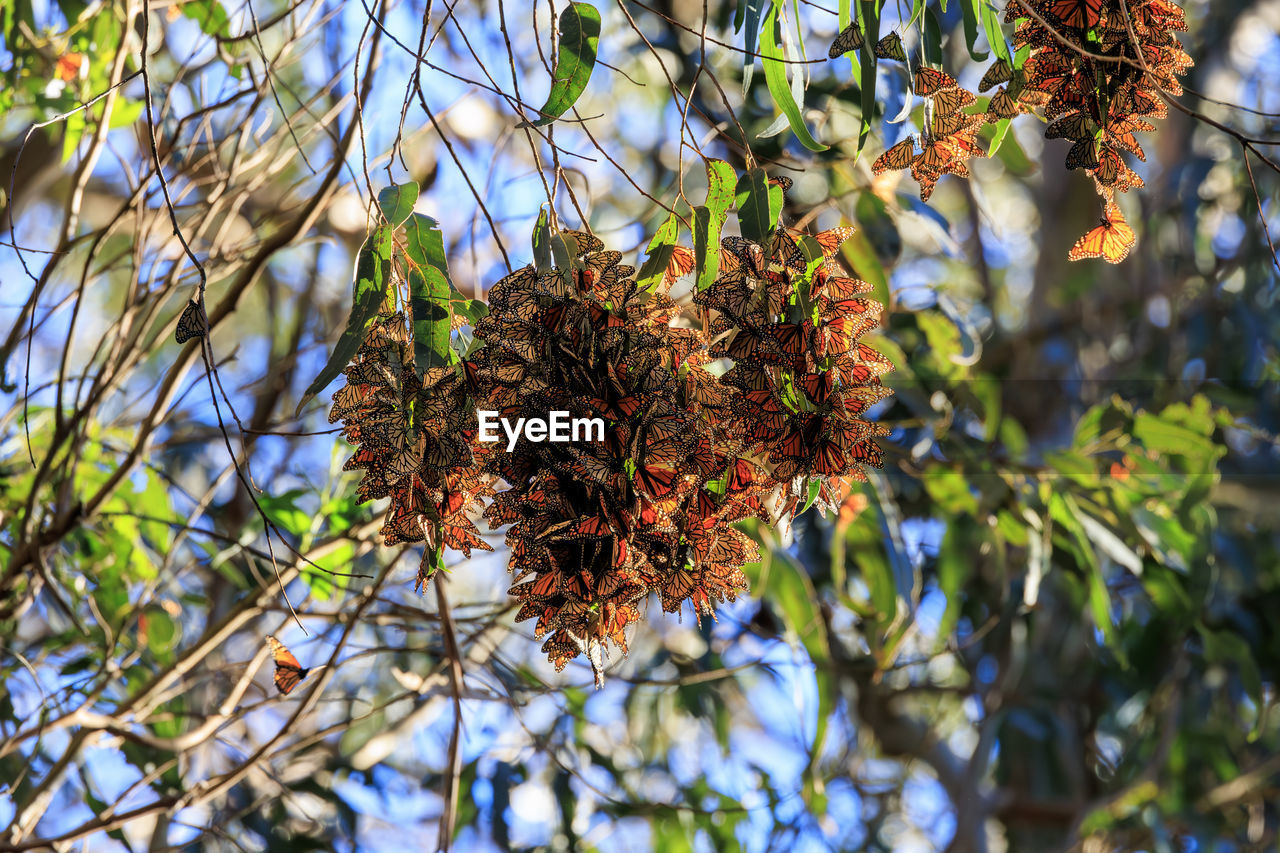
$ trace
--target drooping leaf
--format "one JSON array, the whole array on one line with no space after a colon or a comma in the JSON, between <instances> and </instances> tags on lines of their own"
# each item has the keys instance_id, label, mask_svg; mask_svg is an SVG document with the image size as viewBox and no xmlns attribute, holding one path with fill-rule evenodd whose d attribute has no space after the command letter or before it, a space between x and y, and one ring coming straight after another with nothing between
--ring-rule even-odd
<instances>
[{"instance_id":1,"label":"drooping leaf","mask_svg":"<svg viewBox=\"0 0 1280 853\"><path fill-rule=\"evenodd\" d=\"M736 175L732 166L722 160L712 159L706 162L708 188L705 205L697 208L694 213L693 231L697 290L702 291L711 286L719 272L720 257L719 246L721 232L727 217L727 211L733 201Z\"/></svg>"},{"instance_id":2,"label":"drooping leaf","mask_svg":"<svg viewBox=\"0 0 1280 853\"><path fill-rule=\"evenodd\" d=\"M1013 59L1001 28L1000 17L990 0L974 0L982 24L986 33L990 47L997 57L1012 65Z\"/></svg>"},{"instance_id":3,"label":"drooping leaf","mask_svg":"<svg viewBox=\"0 0 1280 853\"><path fill-rule=\"evenodd\" d=\"M740 230L746 239L761 243L766 241L776 225L782 209L783 192L780 186L770 184L764 168L755 167L742 176L737 182L735 194Z\"/></svg>"},{"instance_id":4,"label":"drooping leaf","mask_svg":"<svg viewBox=\"0 0 1280 853\"><path fill-rule=\"evenodd\" d=\"M746 0L738 8L739 12L744 14L743 95L746 96L753 78L755 68L756 48L759 39L762 10L767 0Z\"/></svg>"},{"instance_id":5,"label":"drooping leaf","mask_svg":"<svg viewBox=\"0 0 1280 853\"><path fill-rule=\"evenodd\" d=\"M384 217L393 227L397 227L404 223L412 213L419 195L419 185L415 182L411 181L404 184L393 184L379 191L378 196L379 209Z\"/></svg>"},{"instance_id":6,"label":"drooping leaf","mask_svg":"<svg viewBox=\"0 0 1280 853\"><path fill-rule=\"evenodd\" d=\"M876 112L876 98L875 93L877 76L876 72L877 60L874 50L866 49L860 51L859 84L861 88L861 125L855 157L860 156L871 131ZM879 13L878 4L872 0L860 0L859 4L865 44L874 45L879 39Z\"/></svg>"},{"instance_id":7,"label":"drooping leaf","mask_svg":"<svg viewBox=\"0 0 1280 853\"><path fill-rule=\"evenodd\" d=\"M779 42L780 17L779 0L774 0L760 34L760 52L768 88L775 103L787 120L800 142L808 149L815 152L825 151L829 147L814 140L804 121L799 106L787 80L787 68Z\"/></svg>"},{"instance_id":8,"label":"drooping leaf","mask_svg":"<svg viewBox=\"0 0 1280 853\"><path fill-rule=\"evenodd\" d=\"M780 612L789 632L800 641L814 666L818 698L816 723L810 747L811 762L807 772L815 770L825 740L829 717L835 708L836 694L830 668L831 654L829 637L819 607L820 599L809 576L795 560L784 552L777 551L769 556L767 563L748 567L747 572L755 590L762 579L767 585L758 593Z\"/></svg>"},{"instance_id":9,"label":"drooping leaf","mask_svg":"<svg viewBox=\"0 0 1280 853\"><path fill-rule=\"evenodd\" d=\"M961 4L963 24L966 46L970 56L974 61L981 62L987 60L988 54L977 52L978 25L981 9L985 4L985 0L968 0Z\"/></svg>"},{"instance_id":10,"label":"drooping leaf","mask_svg":"<svg viewBox=\"0 0 1280 853\"><path fill-rule=\"evenodd\" d=\"M551 123L572 107L585 89L595 63L601 24L599 12L591 4L584 2L571 2L561 13L559 27L560 37L558 54L551 89L544 105L539 111L543 117L532 123L533 126L544 126Z\"/></svg>"},{"instance_id":11,"label":"drooping leaf","mask_svg":"<svg viewBox=\"0 0 1280 853\"><path fill-rule=\"evenodd\" d=\"M532 236L532 247L536 269L540 272L550 271L552 264L550 242L551 234L549 226L549 214L545 205L540 211Z\"/></svg>"},{"instance_id":12,"label":"drooping leaf","mask_svg":"<svg viewBox=\"0 0 1280 853\"><path fill-rule=\"evenodd\" d=\"M637 277L637 287L642 290L653 290L665 275L679 235L679 221L675 213L671 213L658 229L646 249L646 259L642 265Z\"/></svg>"},{"instance_id":13,"label":"drooping leaf","mask_svg":"<svg viewBox=\"0 0 1280 853\"><path fill-rule=\"evenodd\" d=\"M421 214L412 214L406 224L406 253L413 264L409 272L410 306L413 317L413 332L415 367L420 376L431 368L449 364L453 358L449 344L451 329L450 305L454 291L449 275L442 233L434 219Z\"/></svg>"},{"instance_id":14,"label":"drooping leaf","mask_svg":"<svg viewBox=\"0 0 1280 853\"><path fill-rule=\"evenodd\" d=\"M352 359L363 341L370 325L387 296L392 242L391 226L384 225L378 227L367 240L357 256L352 308L347 325L324 368L302 396L295 414L300 413L303 407L332 381Z\"/></svg>"},{"instance_id":15,"label":"drooping leaf","mask_svg":"<svg viewBox=\"0 0 1280 853\"><path fill-rule=\"evenodd\" d=\"M926 9L924 17L924 24L922 34L922 49L924 57L926 63L937 66L942 65L942 31L940 23L936 15L932 9Z\"/></svg>"}]
</instances>

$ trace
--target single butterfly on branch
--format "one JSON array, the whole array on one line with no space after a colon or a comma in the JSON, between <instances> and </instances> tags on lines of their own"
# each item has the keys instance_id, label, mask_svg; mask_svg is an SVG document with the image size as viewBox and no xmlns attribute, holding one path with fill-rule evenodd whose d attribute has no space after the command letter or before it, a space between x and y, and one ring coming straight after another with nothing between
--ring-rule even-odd
<instances>
[{"instance_id":1,"label":"single butterfly on branch","mask_svg":"<svg viewBox=\"0 0 1280 853\"><path fill-rule=\"evenodd\" d=\"M281 694L288 694L308 675L310 668L302 668L295 656L279 641L271 635L266 635L265 640L271 650L275 662L274 683Z\"/></svg>"}]
</instances>

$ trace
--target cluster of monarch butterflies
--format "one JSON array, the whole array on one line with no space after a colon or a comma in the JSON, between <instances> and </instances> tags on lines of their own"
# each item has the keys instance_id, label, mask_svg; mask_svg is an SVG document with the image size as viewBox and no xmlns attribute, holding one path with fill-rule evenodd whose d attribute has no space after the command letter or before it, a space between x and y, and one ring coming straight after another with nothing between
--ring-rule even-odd
<instances>
[{"instance_id":1,"label":"cluster of monarch butterflies","mask_svg":"<svg viewBox=\"0 0 1280 853\"><path fill-rule=\"evenodd\" d=\"M580 653L586 652L599 678L602 654L609 644L626 653L625 627L641 617L637 604L651 592L657 593L665 610L675 612L688 599L699 616L712 613L712 602L732 599L747 586L741 567L758 556L753 543L730 522L766 512L754 495L737 501L733 488L712 493L705 486L729 466L730 447L716 424L729 408L715 377L703 367L709 355L702 331L670 325L681 309L666 295L669 279L652 292L638 289L634 270L592 235L571 231L562 236L577 248L569 269L525 267L499 281L489 292L490 313L475 328L484 345L465 366L480 408L498 411L504 418L545 417L548 411L566 411L575 417L600 418L604 424L603 441L572 443L534 443L522 438L511 453L492 453L485 467L511 487L497 494L484 515L495 528L506 525L514 581L510 592L522 604L516 620L535 619L535 635L546 636L543 650L559 669Z\"/></svg>"},{"instance_id":2,"label":"cluster of monarch butterflies","mask_svg":"<svg viewBox=\"0 0 1280 853\"><path fill-rule=\"evenodd\" d=\"M984 124L1039 109L1047 120L1046 138L1072 140L1065 165L1090 172L1103 203L1102 222L1075 242L1068 255L1070 260L1097 257L1117 264L1126 257L1136 239L1115 201L1115 192L1143 186L1141 178L1125 163L1122 152L1146 159L1134 133L1155 130L1148 118L1161 118L1168 112L1160 94L1181 94L1180 76L1192 63L1173 33L1187 29L1183 9L1169 0L1010 0L1006 8L1005 23L1016 23L1012 47L1028 54L1020 69L998 58L982 77L980 93L1004 83L989 99L982 114L963 111L977 100L974 94L960 88L952 77L933 68L919 67L913 77L913 91L927 100L925 130L918 140L912 135L886 150L873 164L873 173L909 168L920 186L922 200L927 200L941 174L968 175L967 159L985 156L975 139ZM856 21L838 35L829 52L833 58L864 44ZM877 57L907 61L900 37L893 32L874 47Z\"/></svg>"},{"instance_id":3,"label":"cluster of monarch butterflies","mask_svg":"<svg viewBox=\"0 0 1280 853\"><path fill-rule=\"evenodd\" d=\"M882 464L873 439L884 432L858 416L887 393L878 380L890 364L857 339L879 321L880 306L862 296L870 286L840 274L833 255L851 228L798 239L779 226L765 247L736 237L724 240L718 280L693 300L701 321L696 328L676 324L683 308L668 295L673 281L692 270L690 250L678 246L667 275L652 291L639 289L633 268L591 234L562 232L570 261L566 267L524 267L498 281L488 292L489 313L474 325L478 348L458 365L415 374L405 317L397 312L380 315L345 373L348 383L335 394L329 420L343 420L343 435L358 448L345 468L365 470L357 492L360 500L392 499L382 531L385 543L427 542L419 583L431 572L440 548L487 548L470 518L482 513L494 531L505 526L519 620L533 619L545 652L558 669L585 652L600 681L604 654L612 646L626 654L626 627L641 618L640 603L653 592L668 613L690 602L698 619L748 588L743 566L758 559L757 546L733 523L752 517L771 524L795 514L807 497L825 511L839 504L850 478L865 478L859 466ZM535 442L522 435L511 449L479 443L475 410L495 411L509 422L559 412L604 423L603 440Z\"/></svg>"},{"instance_id":4,"label":"cluster of monarch butterflies","mask_svg":"<svg viewBox=\"0 0 1280 853\"><path fill-rule=\"evenodd\" d=\"M1179 95L1183 91L1178 79L1192 63L1173 33L1187 30L1183 8L1167 0L1013 0L1006 9L1006 22L1019 20L1013 38L1013 46L1031 51L1022 69L1024 103L1041 106L1047 119L1046 138L1065 138L1073 142L1065 163L1070 169L1085 169L1093 178L1103 204L1102 222L1079 239L1068 254L1071 260L1097 256L1115 264L1125 258L1136 240L1134 232L1124 219L1115 200L1115 192L1143 186L1142 180L1125 162L1122 151L1146 160L1134 132L1155 130L1148 118L1163 118L1168 112L1161 94Z\"/></svg>"},{"instance_id":5,"label":"cluster of monarch butterflies","mask_svg":"<svg viewBox=\"0 0 1280 853\"><path fill-rule=\"evenodd\" d=\"M334 394L329 422L343 421L342 435L358 449L344 465L344 470L365 470L356 492L361 501L390 497L390 506L381 534L386 545L408 542L426 542L417 583L424 584L437 564L441 548L446 546L470 555L471 548L489 549L467 513L493 490L474 468L472 445L476 435L475 414L460 376L451 366L432 368L422 377L416 372L406 319L402 313L387 313L377 316L351 363L343 370L347 382Z\"/></svg>"},{"instance_id":6,"label":"cluster of monarch butterflies","mask_svg":"<svg viewBox=\"0 0 1280 853\"><path fill-rule=\"evenodd\" d=\"M874 437L886 431L861 417L867 409L890 393L879 378L893 368L891 362L858 339L880 323L881 305L865 297L872 285L841 275L833 260L841 243L851 235L852 228L838 228L799 240L779 226L766 246L735 238L726 238L720 274L712 286L695 297L695 302L716 312L709 331L717 339L709 355L732 360L733 366L720 380L733 391L737 455L758 457L762 464L752 475L765 488L782 487L782 511L789 516L810 493L810 484L818 486L814 498L824 511L836 508L847 490L848 478L865 479L861 465L882 466ZM740 461L734 474L744 476Z\"/></svg>"}]
</instances>

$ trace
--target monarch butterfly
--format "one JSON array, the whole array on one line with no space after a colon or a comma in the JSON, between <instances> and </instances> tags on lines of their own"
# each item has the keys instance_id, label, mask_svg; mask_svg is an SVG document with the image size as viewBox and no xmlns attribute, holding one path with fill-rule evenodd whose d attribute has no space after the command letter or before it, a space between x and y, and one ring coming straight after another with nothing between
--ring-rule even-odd
<instances>
[{"instance_id":1,"label":"monarch butterfly","mask_svg":"<svg viewBox=\"0 0 1280 853\"><path fill-rule=\"evenodd\" d=\"M1160 100L1148 93L1135 88L1131 95L1133 113L1138 116L1151 116L1157 118L1163 118L1167 116L1168 108L1164 101Z\"/></svg>"},{"instance_id":2,"label":"monarch butterfly","mask_svg":"<svg viewBox=\"0 0 1280 853\"><path fill-rule=\"evenodd\" d=\"M637 488L651 499L657 499L669 494L674 491L679 481L679 473L677 469L668 463L656 464L636 468L635 480Z\"/></svg>"},{"instance_id":3,"label":"monarch butterfly","mask_svg":"<svg viewBox=\"0 0 1280 853\"><path fill-rule=\"evenodd\" d=\"M1046 11L1048 15L1064 25L1084 30L1092 29L1098 25L1101 19L1104 0L1052 0L1048 4Z\"/></svg>"},{"instance_id":4,"label":"monarch butterfly","mask_svg":"<svg viewBox=\"0 0 1280 853\"><path fill-rule=\"evenodd\" d=\"M732 368L721 377L721 382L729 386L743 390L770 390L773 386L773 381L767 369L760 365L740 362Z\"/></svg>"},{"instance_id":5,"label":"monarch butterfly","mask_svg":"<svg viewBox=\"0 0 1280 853\"><path fill-rule=\"evenodd\" d=\"M1071 61L1060 53L1055 51L1046 51L1030 57L1024 65L1026 80L1025 85L1027 89L1045 92L1052 94L1073 74L1073 67Z\"/></svg>"},{"instance_id":6,"label":"monarch butterfly","mask_svg":"<svg viewBox=\"0 0 1280 853\"><path fill-rule=\"evenodd\" d=\"M815 291L820 291L820 294L832 299L841 299L851 297L857 294L869 292L873 289L872 285L862 280L843 276L830 276L819 286L815 286Z\"/></svg>"},{"instance_id":7,"label":"monarch butterfly","mask_svg":"<svg viewBox=\"0 0 1280 853\"><path fill-rule=\"evenodd\" d=\"M274 636L266 635L265 640L273 655L275 667L273 680L276 687L281 694L288 694L306 677L311 669L301 667L295 656L279 641Z\"/></svg>"},{"instance_id":8,"label":"monarch butterfly","mask_svg":"<svg viewBox=\"0 0 1280 853\"><path fill-rule=\"evenodd\" d=\"M444 525L442 529L442 540L446 546L461 552L470 559L472 548L490 551L494 549L480 538L473 529L468 529L458 525Z\"/></svg>"},{"instance_id":9,"label":"monarch butterfly","mask_svg":"<svg viewBox=\"0 0 1280 853\"><path fill-rule=\"evenodd\" d=\"M922 66L915 71L913 89L916 94L925 97L929 97L942 90L957 88L957 80L946 73L936 69Z\"/></svg>"},{"instance_id":10,"label":"monarch butterfly","mask_svg":"<svg viewBox=\"0 0 1280 853\"><path fill-rule=\"evenodd\" d=\"M783 191L784 195L789 192L793 185L793 182L791 178L784 176L770 177L768 181L770 186L777 186Z\"/></svg>"},{"instance_id":11,"label":"monarch butterfly","mask_svg":"<svg viewBox=\"0 0 1280 853\"><path fill-rule=\"evenodd\" d=\"M207 327L203 309L193 298L189 300L181 315L175 333L175 339L178 344L182 344L193 338L206 336Z\"/></svg>"},{"instance_id":12,"label":"monarch butterfly","mask_svg":"<svg viewBox=\"0 0 1280 853\"><path fill-rule=\"evenodd\" d=\"M876 159L872 165L873 174L878 175L888 170L899 170L909 168L915 155L915 136L908 136L885 151Z\"/></svg>"},{"instance_id":13,"label":"monarch butterfly","mask_svg":"<svg viewBox=\"0 0 1280 853\"><path fill-rule=\"evenodd\" d=\"M807 459L811 454L816 441L821 434L823 426L823 419L820 415L810 414L800 416L793 420L790 429L773 449L771 456Z\"/></svg>"},{"instance_id":14,"label":"monarch butterfly","mask_svg":"<svg viewBox=\"0 0 1280 853\"><path fill-rule=\"evenodd\" d=\"M335 392L332 399L332 406L329 416L329 423L334 423L341 419L346 419L350 416L358 413L375 403L376 390L373 386L365 384L346 384Z\"/></svg>"},{"instance_id":15,"label":"monarch butterfly","mask_svg":"<svg viewBox=\"0 0 1280 853\"><path fill-rule=\"evenodd\" d=\"M984 92L999 84L1009 82L1013 76L1013 68L1002 58L998 58L984 74L979 84L978 92Z\"/></svg>"},{"instance_id":16,"label":"monarch butterfly","mask_svg":"<svg viewBox=\"0 0 1280 853\"><path fill-rule=\"evenodd\" d=\"M855 19L839 33L830 47L828 53L829 59L836 59L852 50L864 47L865 39Z\"/></svg>"},{"instance_id":17,"label":"monarch butterfly","mask_svg":"<svg viewBox=\"0 0 1280 853\"><path fill-rule=\"evenodd\" d=\"M1119 180L1122 172L1126 167L1117 151L1108 145L1098 156L1098 162L1093 171L1094 176L1103 186L1110 186L1116 184Z\"/></svg>"},{"instance_id":18,"label":"monarch butterfly","mask_svg":"<svg viewBox=\"0 0 1280 853\"><path fill-rule=\"evenodd\" d=\"M834 387L835 374L829 371L824 372L805 374L800 381L806 397L816 404L821 405L826 402Z\"/></svg>"},{"instance_id":19,"label":"monarch butterfly","mask_svg":"<svg viewBox=\"0 0 1280 853\"><path fill-rule=\"evenodd\" d=\"M807 319L803 324L783 323L774 324L769 331L783 355L789 357L793 360L799 357L803 358L812 326Z\"/></svg>"},{"instance_id":20,"label":"monarch butterfly","mask_svg":"<svg viewBox=\"0 0 1280 853\"><path fill-rule=\"evenodd\" d=\"M660 590L660 596L664 612L677 612L684 600L692 595L695 591L692 573L681 569L672 572L664 582Z\"/></svg>"},{"instance_id":21,"label":"monarch butterfly","mask_svg":"<svg viewBox=\"0 0 1280 853\"><path fill-rule=\"evenodd\" d=\"M491 307L496 308L505 307L510 294L517 294L523 292L537 292L536 288L540 279L539 275L533 266L529 265L512 272L493 285L488 294L488 301Z\"/></svg>"},{"instance_id":22,"label":"monarch butterfly","mask_svg":"<svg viewBox=\"0 0 1280 853\"><path fill-rule=\"evenodd\" d=\"M585 255L600 252L604 249L604 243L598 238L585 232L579 231L569 230L562 233L565 236L573 238L577 246L577 254L579 257Z\"/></svg>"},{"instance_id":23,"label":"monarch butterfly","mask_svg":"<svg viewBox=\"0 0 1280 853\"><path fill-rule=\"evenodd\" d=\"M692 449L682 441L675 439L663 439L647 444L644 449L644 459L646 464L675 463L686 460Z\"/></svg>"},{"instance_id":24,"label":"monarch butterfly","mask_svg":"<svg viewBox=\"0 0 1280 853\"><path fill-rule=\"evenodd\" d=\"M1127 256L1136 239L1135 233L1125 220L1118 206L1113 201L1109 200L1105 203L1103 216L1099 224L1078 239L1068 254L1068 259L1074 261L1086 258L1101 258L1113 264L1119 263Z\"/></svg>"},{"instance_id":25,"label":"monarch butterfly","mask_svg":"<svg viewBox=\"0 0 1280 853\"><path fill-rule=\"evenodd\" d=\"M840 246L852 236L856 229L850 226L840 226L820 232L813 236L823 250L825 256L835 255L839 250Z\"/></svg>"},{"instance_id":26,"label":"monarch butterfly","mask_svg":"<svg viewBox=\"0 0 1280 853\"><path fill-rule=\"evenodd\" d=\"M1141 145L1136 138L1133 131L1138 129L1136 120L1132 122L1109 124L1103 128L1105 139L1115 146L1135 155L1141 160L1145 162L1145 153Z\"/></svg>"},{"instance_id":27,"label":"monarch butterfly","mask_svg":"<svg viewBox=\"0 0 1280 853\"><path fill-rule=\"evenodd\" d=\"M1090 120L1084 113L1077 112L1060 117L1049 124L1045 130L1045 138L1050 139L1066 138L1077 141L1094 138L1094 128Z\"/></svg>"},{"instance_id":28,"label":"monarch butterfly","mask_svg":"<svg viewBox=\"0 0 1280 853\"><path fill-rule=\"evenodd\" d=\"M545 601L552 598L558 593L559 583L559 574L554 571L547 571L538 576L535 580L522 583L511 587L508 592L514 597L521 600Z\"/></svg>"},{"instance_id":29,"label":"monarch butterfly","mask_svg":"<svg viewBox=\"0 0 1280 853\"><path fill-rule=\"evenodd\" d=\"M671 256L664 277L664 284L669 287L675 280L692 271L695 265L695 255L693 250L683 246L673 246Z\"/></svg>"},{"instance_id":30,"label":"monarch butterfly","mask_svg":"<svg viewBox=\"0 0 1280 853\"><path fill-rule=\"evenodd\" d=\"M1076 142L1069 151L1065 163L1067 169L1076 169L1080 168L1093 169L1099 164L1099 160L1094 137L1090 137Z\"/></svg>"},{"instance_id":31,"label":"monarch butterfly","mask_svg":"<svg viewBox=\"0 0 1280 853\"><path fill-rule=\"evenodd\" d=\"M918 158L911 166L912 177L918 182L920 190L920 197L923 202L927 202L931 196L936 184L942 173L941 168L932 168L922 163Z\"/></svg>"},{"instance_id":32,"label":"monarch butterfly","mask_svg":"<svg viewBox=\"0 0 1280 853\"><path fill-rule=\"evenodd\" d=\"M975 103L975 96L967 90L955 88L938 91L933 97L933 101L935 113L939 112L945 116L952 114L966 106Z\"/></svg>"},{"instance_id":33,"label":"monarch butterfly","mask_svg":"<svg viewBox=\"0 0 1280 853\"><path fill-rule=\"evenodd\" d=\"M900 35L896 31L892 31L878 41L874 48L874 53L877 58L895 60L901 62L906 62L907 58Z\"/></svg>"},{"instance_id":34,"label":"monarch butterfly","mask_svg":"<svg viewBox=\"0 0 1280 853\"><path fill-rule=\"evenodd\" d=\"M746 491L759 481L759 468L755 464L739 457L729 470L726 486L726 493L734 493Z\"/></svg>"},{"instance_id":35,"label":"monarch butterfly","mask_svg":"<svg viewBox=\"0 0 1280 853\"><path fill-rule=\"evenodd\" d=\"M935 110L931 124L931 129L933 137L946 137L974 130L986 122L986 117L982 114L970 114L959 112L945 113L941 111Z\"/></svg>"},{"instance_id":36,"label":"monarch butterfly","mask_svg":"<svg viewBox=\"0 0 1280 853\"><path fill-rule=\"evenodd\" d=\"M1008 93L1006 88L1002 87L989 100L987 109L988 115L1001 119L1014 118L1020 111L1017 103Z\"/></svg>"},{"instance_id":37,"label":"monarch butterfly","mask_svg":"<svg viewBox=\"0 0 1280 853\"><path fill-rule=\"evenodd\" d=\"M796 240L780 228L775 230L770 242L769 253L770 260L783 266L802 272L807 268L807 261Z\"/></svg>"},{"instance_id":38,"label":"monarch butterfly","mask_svg":"<svg viewBox=\"0 0 1280 853\"><path fill-rule=\"evenodd\" d=\"M822 476L837 476L845 472L848 467L850 461L843 450L834 442L828 439L823 439L814 450L812 466L815 473Z\"/></svg>"},{"instance_id":39,"label":"monarch butterfly","mask_svg":"<svg viewBox=\"0 0 1280 853\"><path fill-rule=\"evenodd\" d=\"M612 421L621 422L626 420L635 414L644 405L645 399L642 395L629 395L611 401L607 401L599 398L592 398L589 403L602 415Z\"/></svg>"},{"instance_id":40,"label":"monarch butterfly","mask_svg":"<svg viewBox=\"0 0 1280 853\"><path fill-rule=\"evenodd\" d=\"M767 263L763 248L758 244L741 237L732 236L722 239L722 248L728 252L729 256L727 266L725 262L726 258L722 254L722 263L731 271L745 265L747 271L752 277L759 278L764 277Z\"/></svg>"}]
</instances>

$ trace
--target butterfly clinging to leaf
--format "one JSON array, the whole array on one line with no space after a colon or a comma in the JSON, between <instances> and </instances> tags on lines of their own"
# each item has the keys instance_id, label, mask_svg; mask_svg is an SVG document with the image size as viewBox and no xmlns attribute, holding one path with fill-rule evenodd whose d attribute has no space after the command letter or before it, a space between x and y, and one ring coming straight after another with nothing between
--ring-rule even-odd
<instances>
[{"instance_id":1,"label":"butterfly clinging to leaf","mask_svg":"<svg viewBox=\"0 0 1280 853\"><path fill-rule=\"evenodd\" d=\"M281 694L288 694L306 677L311 669L301 667L295 656L279 641L275 637L268 635L265 639L272 653L275 662L274 683Z\"/></svg>"}]
</instances>

